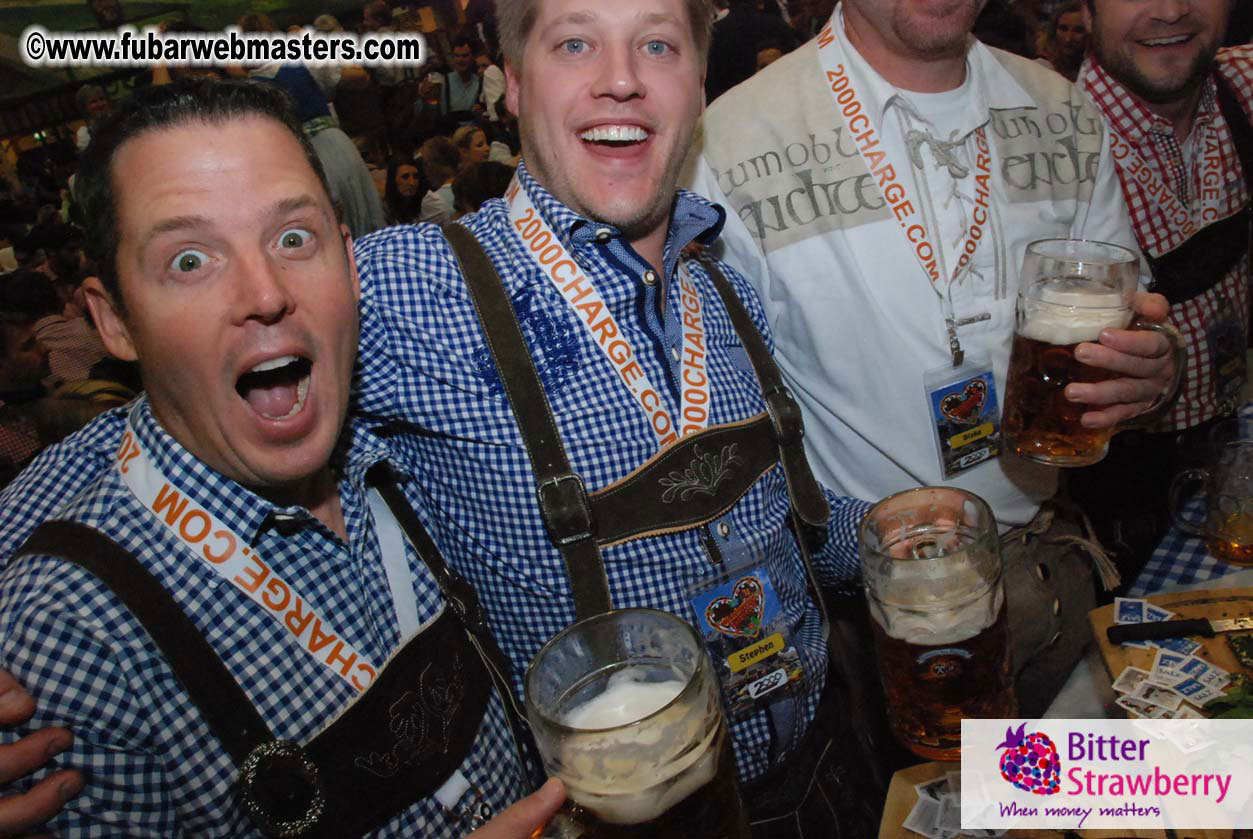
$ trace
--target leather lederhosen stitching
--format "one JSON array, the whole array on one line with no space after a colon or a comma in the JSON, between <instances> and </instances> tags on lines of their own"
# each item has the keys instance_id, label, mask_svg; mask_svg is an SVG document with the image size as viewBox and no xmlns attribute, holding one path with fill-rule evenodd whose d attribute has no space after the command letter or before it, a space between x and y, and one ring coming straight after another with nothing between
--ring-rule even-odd
<instances>
[{"instance_id":1,"label":"leather lederhosen stitching","mask_svg":"<svg viewBox=\"0 0 1253 839\"><path fill-rule=\"evenodd\" d=\"M829 513L826 499L814 479L803 450L803 425L799 410L762 339L737 296L715 266L706 266L757 375L768 408L765 415L710 428L680 440L610 487L590 494L570 466L550 407L502 280L473 234L457 223L441 226L460 267L530 459L537 487L537 498L551 541L562 553L575 602L576 616L580 619L613 608L600 546L697 527L726 512L775 462L782 464L795 518L811 531L822 531ZM676 499L693 503L694 511L672 502Z\"/></svg>"},{"instance_id":2,"label":"leather lederhosen stitching","mask_svg":"<svg viewBox=\"0 0 1253 839\"><path fill-rule=\"evenodd\" d=\"M240 803L266 835L298 836L304 839L337 839L363 835L436 790L463 761L478 733L495 679L481 657L456 609L448 608L390 658L369 687L306 745L279 742L216 653L161 584L128 552L92 528L72 522L50 521L40 526L15 555L13 563L28 555L53 555L79 565L109 587L144 626L226 752L241 771Z\"/></svg>"}]
</instances>

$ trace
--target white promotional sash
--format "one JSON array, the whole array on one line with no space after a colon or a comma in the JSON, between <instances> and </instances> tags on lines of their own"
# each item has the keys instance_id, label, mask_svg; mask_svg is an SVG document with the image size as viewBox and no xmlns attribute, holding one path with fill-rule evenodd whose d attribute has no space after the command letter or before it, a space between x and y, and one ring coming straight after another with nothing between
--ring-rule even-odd
<instances>
[{"instance_id":1,"label":"white promotional sash","mask_svg":"<svg viewBox=\"0 0 1253 839\"><path fill-rule=\"evenodd\" d=\"M650 382L636 359L636 354L590 279L581 270L515 178L506 193L511 226L531 256L571 308L579 321L594 340L649 422L660 448L675 442L678 438L705 429L710 419L711 398L706 360L705 331L701 298L684 266L678 273L678 302L683 336L679 378L681 393L680 423L676 423L663 405L660 393Z\"/></svg>"},{"instance_id":2,"label":"white promotional sash","mask_svg":"<svg viewBox=\"0 0 1253 839\"><path fill-rule=\"evenodd\" d=\"M909 163L901 160L884 144L865 104L846 68L847 61L842 45L834 33L834 15L818 36L818 50L826 83L851 136L884 199L889 206L901 232L933 286L940 282L936 249L914 201L910 197L911 191L901 174L908 171ZM991 170L991 154L984 127L974 130L975 204L969 227L950 281L955 281L968 266L983 237L988 220Z\"/></svg>"},{"instance_id":3,"label":"white promotional sash","mask_svg":"<svg viewBox=\"0 0 1253 839\"><path fill-rule=\"evenodd\" d=\"M1171 249L1192 236L1203 227L1220 219L1222 210L1220 186L1223 180L1222 161L1217 149L1217 140L1211 137L1206 142L1207 148L1202 155L1201 190L1192 208L1183 203L1176 194L1144 161L1135 149L1111 129L1108 133L1112 157L1123 179L1136 184L1144 198L1156 206L1180 237Z\"/></svg>"},{"instance_id":4,"label":"white promotional sash","mask_svg":"<svg viewBox=\"0 0 1253 839\"><path fill-rule=\"evenodd\" d=\"M245 540L206 510L158 469L140 443L132 422L128 416L127 428L115 456L115 467L122 481L147 510L198 559L261 607L294 637L305 652L360 691L364 691L377 674L375 666L351 647L321 616L314 612L292 586L279 576Z\"/></svg>"}]
</instances>

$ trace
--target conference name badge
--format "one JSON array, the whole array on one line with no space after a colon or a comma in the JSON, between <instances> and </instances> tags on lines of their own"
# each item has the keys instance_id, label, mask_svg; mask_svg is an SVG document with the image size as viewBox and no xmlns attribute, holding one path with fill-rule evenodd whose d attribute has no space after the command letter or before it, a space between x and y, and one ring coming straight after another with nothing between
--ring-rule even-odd
<instances>
[{"instance_id":1,"label":"conference name badge","mask_svg":"<svg viewBox=\"0 0 1253 839\"><path fill-rule=\"evenodd\" d=\"M928 372L924 378L924 387L943 480L947 480L997 456L999 452L1001 430L995 380L990 364L974 353L968 353L962 366L955 368L948 366Z\"/></svg>"},{"instance_id":2,"label":"conference name badge","mask_svg":"<svg viewBox=\"0 0 1253 839\"><path fill-rule=\"evenodd\" d=\"M804 675L799 656L768 569L761 560L750 560L730 567L689 587L688 596L695 618L695 625L708 649L722 690L724 705L731 719L738 720L752 715L760 706L792 693L792 687L800 682Z\"/></svg>"}]
</instances>

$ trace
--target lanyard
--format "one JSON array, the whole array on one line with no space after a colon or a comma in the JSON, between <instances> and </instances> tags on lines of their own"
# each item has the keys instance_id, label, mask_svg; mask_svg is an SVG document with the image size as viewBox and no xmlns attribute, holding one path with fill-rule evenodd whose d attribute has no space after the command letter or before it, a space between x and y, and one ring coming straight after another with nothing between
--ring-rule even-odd
<instances>
[{"instance_id":1,"label":"lanyard","mask_svg":"<svg viewBox=\"0 0 1253 839\"><path fill-rule=\"evenodd\" d=\"M661 447L707 427L710 415L711 399L706 361L705 330L701 298L684 265L678 277L678 298L682 328L682 353L680 358L681 422L678 427L664 406L659 392L650 382L638 362L636 353L589 277L582 272L515 178L506 193L511 227L540 269L558 291L609 362L647 419Z\"/></svg>"},{"instance_id":2,"label":"lanyard","mask_svg":"<svg viewBox=\"0 0 1253 839\"><path fill-rule=\"evenodd\" d=\"M909 170L909 164L882 142L870 113L846 68L847 61L841 41L834 35L834 15L818 36L818 49L826 84L866 166L898 224L898 228L932 285L946 304L946 327L955 367L960 365L964 355L955 331L959 324L951 310L951 302L937 287L942 279L939 272L937 251L906 182L899 174ZM976 150L974 161L975 204L957 264L949 281L950 287L967 270L983 237L988 223L991 173L991 153L984 128L980 126L974 132Z\"/></svg>"},{"instance_id":3,"label":"lanyard","mask_svg":"<svg viewBox=\"0 0 1253 839\"><path fill-rule=\"evenodd\" d=\"M376 667L353 649L333 628L308 606L307 602L243 539L169 480L152 461L140 443L134 428L132 417L128 417L126 430L115 456L115 466L122 481L146 509L196 557L202 560L217 574L247 596L290 633L306 653L360 691L364 691L375 677Z\"/></svg>"},{"instance_id":4,"label":"lanyard","mask_svg":"<svg viewBox=\"0 0 1253 839\"><path fill-rule=\"evenodd\" d=\"M1186 240L1196 233L1201 227L1217 220L1221 213L1219 202L1222 194L1219 188L1223 182L1222 159L1216 147L1218 140L1212 135L1207 139L1197 138L1198 147L1194 150L1201 158L1201 189L1195 209L1188 207L1176 194L1144 161L1135 149L1114 131L1108 131L1112 157L1123 180L1137 185L1145 200L1155 205L1171 226Z\"/></svg>"}]
</instances>

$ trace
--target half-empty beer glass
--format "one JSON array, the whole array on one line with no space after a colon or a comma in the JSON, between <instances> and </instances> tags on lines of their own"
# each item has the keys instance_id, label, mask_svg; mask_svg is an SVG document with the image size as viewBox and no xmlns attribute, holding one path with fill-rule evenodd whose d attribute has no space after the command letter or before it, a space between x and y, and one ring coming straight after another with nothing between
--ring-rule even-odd
<instances>
[{"instance_id":1,"label":"half-empty beer glass","mask_svg":"<svg viewBox=\"0 0 1253 839\"><path fill-rule=\"evenodd\" d=\"M1132 299L1138 287L1139 259L1132 251L1112 244L1086 240L1052 239L1028 244L1023 266L1015 332L1007 376L1003 421L1003 446L1005 450L1049 465L1070 467L1093 464L1104 458L1114 429L1085 428L1079 420L1089 407L1068 401L1063 391L1071 382L1096 383L1116 376L1115 372L1078 362L1073 354L1078 343L1097 342L1103 329L1141 328L1163 332L1173 344L1178 375L1182 370L1182 340L1170 325L1136 321L1133 326Z\"/></svg>"},{"instance_id":2,"label":"half-empty beer glass","mask_svg":"<svg viewBox=\"0 0 1253 839\"><path fill-rule=\"evenodd\" d=\"M672 614L646 609L623 609L588 618L562 631L539 651L525 678L527 714L547 771L563 780L570 801L543 835L589 839L652 837L659 839L747 839L749 834L736 780L727 727L721 712L713 668L694 628Z\"/></svg>"},{"instance_id":3,"label":"half-empty beer glass","mask_svg":"<svg viewBox=\"0 0 1253 839\"><path fill-rule=\"evenodd\" d=\"M960 755L960 719L1012 717L1016 710L1011 673L1006 613L997 527L989 507L980 497L953 487L923 487L888 496L869 511L859 528L859 546L881 680L886 694L891 727L898 739L914 753L927 759L956 760Z\"/></svg>"},{"instance_id":4,"label":"half-empty beer glass","mask_svg":"<svg viewBox=\"0 0 1253 839\"><path fill-rule=\"evenodd\" d=\"M1225 442L1216 441L1207 468L1186 470L1175 476L1170 489L1170 508L1176 526L1185 532L1203 537L1210 553L1216 558L1235 565L1253 566L1253 439L1230 439ZM1184 488L1199 482L1205 491L1205 518L1203 523L1196 523L1184 515ZM1222 424L1230 428L1233 422Z\"/></svg>"}]
</instances>

